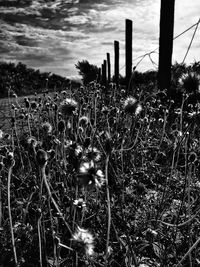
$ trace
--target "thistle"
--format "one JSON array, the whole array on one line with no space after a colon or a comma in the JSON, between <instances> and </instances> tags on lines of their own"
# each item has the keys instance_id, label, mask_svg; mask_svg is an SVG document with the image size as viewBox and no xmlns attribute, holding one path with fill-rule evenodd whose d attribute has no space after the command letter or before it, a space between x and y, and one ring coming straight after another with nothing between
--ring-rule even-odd
<instances>
[{"instance_id":1,"label":"thistle","mask_svg":"<svg viewBox=\"0 0 200 267\"><path fill-rule=\"evenodd\" d=\"M67 98L61 102L60 105L59 109L62 115L65 116L72 116L74 114L78 107L78 103L74 100L70 98Z\"/></svg>"},{"instance_id":2,"label":"thistle","mask_svg":"<svg viewBox=\"0 0 200 267\"><path fill-rule=\"evenodd\" d=\"M97 169L93 161L89 161L91 162L85 162L81 163L79 169L78 173L76 177L76 181L78 185L85 186L90 186L94 185L99 188L103 185L105 181L103 172L99 169Z\"/></svg>"},{"instance_id":3,"label":"thistle","mask_svg":"<svg viewBox=\"0 0 200 267\"><path fill-rule=\"evenodd\" d=\"M80 255L92 256L94 253L94 239L92 235L89 231L79 227L78 226L76 231L72 236L72 246L77 252Z\"/></svg>"}]
</instances>

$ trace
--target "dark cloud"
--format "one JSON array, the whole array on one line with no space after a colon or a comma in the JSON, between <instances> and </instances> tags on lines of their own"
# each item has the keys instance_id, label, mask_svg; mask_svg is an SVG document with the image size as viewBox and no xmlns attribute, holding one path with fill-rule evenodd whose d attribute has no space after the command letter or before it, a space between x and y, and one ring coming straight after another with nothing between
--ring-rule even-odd
<instances>
[{"instance_id":1,"label":"dark cloud","mask_svg":"<svg viewBox=\"0 0 200 267\"><path fill-rule=\"evenodd\" d=\"M0 41L0 54L4 54L5 52L5 54L10 52L10 48L2 41Z\"/></svg>"},{"instance_id":2,"label":"dark cloud","mask_svg":"<svg viewBox=\"0 0 200 267\"><path fill-rule=\"evenodd\" d=\"M16 41L16 43L22 46L37 47L38 45L38 41L34 39L26 37L25 35L18 35L20 36L16 36L14 37Z\"/></svg>"},{"instance_id":3,"label":"dark cloud","mask_svg":"<svg viewBox=\"0 0 200 267\"><path fill-rule=\"evenodd\" d=\"M29 1L25 0L1 0L0 3L0 7L15 7L17 6L18 8L30 6L32 4L32 0L27 0Z\"/></svg>"}]
</instances>

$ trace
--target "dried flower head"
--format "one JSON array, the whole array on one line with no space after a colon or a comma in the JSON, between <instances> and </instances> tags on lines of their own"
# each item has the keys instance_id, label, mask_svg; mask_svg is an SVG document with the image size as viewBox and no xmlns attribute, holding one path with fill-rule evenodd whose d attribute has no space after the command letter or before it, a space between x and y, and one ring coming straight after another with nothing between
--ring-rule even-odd
<instances>
[{"instance_id":1,"label":"dried flower head","mask_svg":"<svg viewBox=\"0 0 200 267\"><path fill-rule=\"evenodd\" d=\"M137 106L137 102L136 98L129 96L131 97L127 97L124 102L124 108L125 112L131 114L135 113Z\"/></svg>"},{"instance_id":2,"label":"dried flower head","mask_svg":"<svg viewBox=\"0 0 200 267\"><path fill-rule=\"evenodd\" d=\"M44 134L50 134L52 131L52 126L49 122L45 122L42 124L42 128L44 132Z\"/></svg>"},{"instance_id":3,"label":"dried flower head","mask_svg":"<svg viewBox=\"0 0 200 267\"><path fill-rule=\"evenodd\" d=\"M92 256L94 252L94 239L92 235L89 231L79 227L77 227L77 229L75 233L73 234L72 239L72 245L73 247L77 252L80 255Z\"/></svg>"},{"instance_id":4,"label":"dried flower head","mask_svg":"<svg viewBox=\"0 0 200 267\"><path fill-rule=\"evenodd\" d=\"M63 116L70 116L74 114L78 107L78 103L73 99L69 98L67 98L60 103L60 108L59 106L60 111Z\"/></svg>"},{"instance_id":5,"label":"dried flower head","mask_svg":"<svg viewBox=\"0 0 200 267\"><path fill-rule=\"evenodd\" d=\"M96 162L100 161L101 157L101 152L95 147L90 146L86 149L85 149L84 153L83 158L85 161L92 161Z\"/></svg>"},{"instance_id":6,"label":"dried flower head","mask_svg":"<svg viewBox=\"0 0 200 267\"><path fill-rule=\"evenodd\" d=\"M84 162L80 164L79 171L77 177L77 184L83 186L90 186L94 185L99 188L104 184L105 180L105 178L103 172L99 169L97 169L93 161L89 161L91 162Z\"/></svg>"},{"instance_id":7,"label":"dried flower head","mask_svg":"<svg viewBox=\"0 0 200 267\"><path fill-rule=\"evenodd\" d=\"M38 143L35 137L31 136L29 138L28 136L27 142L28 144L34 146L32 147L36 147Z\"/></svg>"},{"instance_id":8,"label":"dried flower head","mask_svg":"<svg viewBox=\"0 0 200 267\"><path fill-rule=\"evenodd\" d=\"M73 204L78 208L82 210L82 209L86 207L86 204L84 200L82 199L84 198L80 198L75 200L74 200Z\"/></svg>"},{"instance_id":9,"label":"dried flower head","mask_svg":"<svg viewBox=\"0 0 200 267\"><path fill-rule=\"evenodd\" d=\"M200 79L199 74L198 76L195 72L191 72L187 74L183 74L181 78L179 80L180 85L182 86L186 93L197 93L199 91L200 87Z\"/></svg>"},{"instance_id":10,"label":"dried flower head","mask_svg":"<svg viewBox=\"0 0 200 267\"><path fill-rule=\"evenodd\" d=\"M87 116L83 116L79 118L79 125L82 127L86 127L87 126L89 122L89 118Z\"/></svg>"}]
</instances>

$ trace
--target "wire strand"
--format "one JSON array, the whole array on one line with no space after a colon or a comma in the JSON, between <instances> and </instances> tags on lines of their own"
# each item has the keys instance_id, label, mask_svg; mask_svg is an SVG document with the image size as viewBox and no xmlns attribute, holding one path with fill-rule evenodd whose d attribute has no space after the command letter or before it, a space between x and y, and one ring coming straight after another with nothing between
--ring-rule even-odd
<instances>
[{"instance_id":1,"label":"wire strand","mask_svg":"<svg viewBox=\"0 0 200 267\"><path fill-rule=\"evenodd\" d=\"M196 25L196 27L193 34L189 45L187 49L186 53L182 62L182 65L184 63L190 49L195 36L197 30L200 22L200 18L198 22Z\"/></svg>"}]
</instances>

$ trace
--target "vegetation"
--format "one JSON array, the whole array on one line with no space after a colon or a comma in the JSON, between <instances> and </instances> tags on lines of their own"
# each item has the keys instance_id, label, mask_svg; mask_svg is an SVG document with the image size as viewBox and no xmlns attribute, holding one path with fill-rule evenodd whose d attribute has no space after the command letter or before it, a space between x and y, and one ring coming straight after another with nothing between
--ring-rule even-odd
<instances>
[{"instance_id":1,"label":"vegetation","mask_svg":"<svg viewBox=\"0 0 200 267\"><path fill-rule=\"evenodd\" d=\"M65 89L69 84L70 80L61 76L47 72L42 73L38 70L33 69L28 67L24 64L20 62L17 64L4 62L0 62L0 98L8 96L8 91L13 89L18 96L23 95L28 95L36 93L34 92L40 93L47 90L51 92L52 91L56 91ZM74 81L74 86L78 85Z\"/></svg>"},{"instance_id":2,"label":"vegetation","mask_svg":"<svg viewBox=\"0 0 200 267\"><path fill-rule=\"evenodd\" d=\"M98 67L95 65L91 64L86 60L81 60L83 61L78 61L78 63L74 66L79 70L79 74L82 76L83 84L86 85L91 82L97 79L97 78L99 71Z\"/></svg>"},{"instance_id":3,"label":"vegetation","mask_svg":"<svg viewBox=\"0 0 200 267\"><path fill-rule=\"evenodd\" d=\"M134 86L131 96L127 96L125 90L112 84L106 88L95 82L79 88L75 93L70 90L52 94L36 95L33 100L26 97L23 102L18 101L17 94L9 111L11 115L11 133L0 130L0 266L134 266L138 267L151 266L198 266L200 262L199 238L200 202L199 193L200 151L199 110L200 100L199 75L190 67L182 72L176 68L178 75L173 75L174 79L172 87L174 93L169 97L166 91L158 91L155 85L151 82Z\"/></svg>"}]
</instances>

